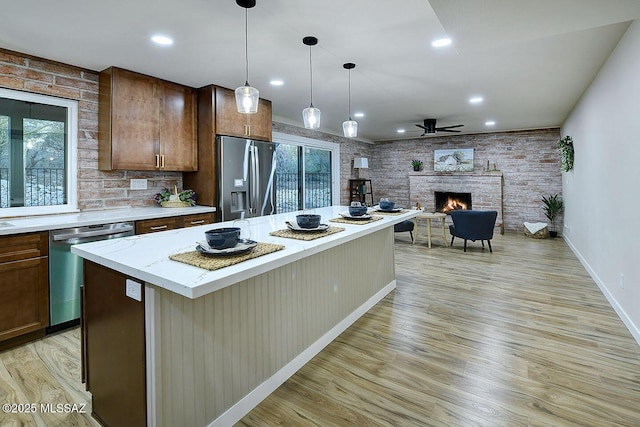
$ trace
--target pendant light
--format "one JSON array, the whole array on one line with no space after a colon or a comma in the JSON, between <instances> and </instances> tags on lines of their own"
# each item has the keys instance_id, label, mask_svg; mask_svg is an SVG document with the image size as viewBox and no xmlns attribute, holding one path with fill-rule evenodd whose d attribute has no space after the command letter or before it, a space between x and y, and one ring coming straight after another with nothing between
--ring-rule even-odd
<instances>
[{"instance_id":1,"label":"pendant light","mask_svg":"<svg viewBox=\"0 0 640 427\"><path fill-rule=\"evenodd\" d=\"M343 123L343 133L345 137L352 138L357 137L357 127L358 125L356 121L352 120L351 115L351 70L357 66L353 63L346 63L342 66L349 71L348 99L348 120Z\"/></svg>"},{"instance_id":2,"label":"pendant light","mask_svg":"<svg viewBox=\"0 0 640 427\"><path fill-rule=\"evenodd\" d=\"M312 67L311 46L317 45L318 39L312 36L308 36L303 38L303 43L309 47L310 80L310 107L303 109L303 115L304 127L308 129L318 129L320 126L321 111L313 106L312 100L313 96L313 78Z\"/></svg>"},{"instance_id":3,"label":"pendant light","mask_svg":"<svg viewBox=\"0 0 640 427\"><path fill-rule=\"evenodd\" d=\"M253 7L257 4L255 0L236 0L236 3L241 7L245 8L245 62L246 78L245 85L238 87L235 91L235 95L237 107L237 112L245 114L253 114L257 112L259 100L259 91L255 88L251 87L248 82L249 71L248 60L248 9Z\"/></svg>"}]
</instances>

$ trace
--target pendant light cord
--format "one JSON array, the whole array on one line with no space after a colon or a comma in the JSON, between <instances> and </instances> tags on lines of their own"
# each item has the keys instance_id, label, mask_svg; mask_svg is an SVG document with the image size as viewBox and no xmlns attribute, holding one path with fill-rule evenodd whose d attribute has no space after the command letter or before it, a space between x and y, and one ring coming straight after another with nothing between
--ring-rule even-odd
<instances>
[{"instance_id":1,"label":"pendant light cord","mask_svg":"<svg viewBox=\"0 0 640 427\"><path fill-rule=\"evenodd\" d=\"M246 77L246 81L245 86L249 86L248 80L249 72L248 50L248 8L245 8L245 61Z\"/></svg>"},{"instance_id":2,"label":"pendant light cord","mask_svg":"<svg viewBox=\"0 0 640 427\"><path fill-rule=\"evenodd\" d=\"M349 121L351 121L351 98L350 100L351 94L351 69L349 69L348 90L348 113Z\"/></svg>"},{"instance_id":3,"label":"pendant light cord","mask_svg":"<svg viewBox=\"0 0 640 427\"><path fill-rule=\"evenodd\" d=\"M311 46L309 46L309 53L310 73L310 106L313 107L313 102L312 104L313 96L313 76L312 59Z\"/></svg>"}]
</instances>

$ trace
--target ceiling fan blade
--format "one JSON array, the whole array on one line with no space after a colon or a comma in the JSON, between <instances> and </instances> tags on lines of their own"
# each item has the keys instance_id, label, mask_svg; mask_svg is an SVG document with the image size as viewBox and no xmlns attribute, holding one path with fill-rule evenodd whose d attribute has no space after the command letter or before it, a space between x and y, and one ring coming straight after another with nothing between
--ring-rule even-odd
<instances>
[{"instance_id":1,"label":"ceiling fan blade","mask_svg":"<svg viewBox=\"0 0 640 427\"><path fill-rule=\"evenodd\" d=\"M440 132L449 132L458 133L462 131L458 130L453 130L446 128L437 128L436 130Z\"/></svg>"},{"instance_id":2,"label":"ceiling fan blade","mask_svg":"<svg viewBox=\"0 0 640 427\"><path fill-rule=\"evenodd\" d=\"M424 126L419 124L416 124L417 127L421 128L426 131L428 129Z\"/></svg>"}]
</instances>

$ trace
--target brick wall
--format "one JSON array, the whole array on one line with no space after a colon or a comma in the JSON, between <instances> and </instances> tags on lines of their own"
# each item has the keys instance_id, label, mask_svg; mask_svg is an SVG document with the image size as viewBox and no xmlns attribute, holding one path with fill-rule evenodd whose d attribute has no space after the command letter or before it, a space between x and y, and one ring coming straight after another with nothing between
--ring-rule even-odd
<instances>
[{"instance_id":1,"label":"brick wall","mask_svg":"<svg viewBox=\"0 0 640 427\"><path fill-rule=\"evenodd\" d=\"M482 171L489 160L491 170L495 166L503 174L503 217L505 230L521 230L524 221L539 221L548 222L544 216L540 199L542 195L553 194L562 194L562 177L556 143L560 136L560 129L543 129L539 130L465 135L441 136L408 140L388 141L376 143L370 163L374 189L378 189L379 197L387 197L405 206L414 206L417 200L410 200L409 175L414 173L410 163L416 157L424 162L424 171L433 172L433 158L435 149L474 148L474 171ZM562 224L562 218L558 218L558 224Z\"/></svg>"},{"instance_id":2,"label":"brick wall","mask_svg":"<svg viewBox=\"0 0 640 427\"><path fill-rule=\"evenodd\" d=\"M0 49L0 87L77 100L79 109L78 138L78 201L80 209L100 209L127 206L146 206L154 204L153 195L163 187L171 188L175 185L182 189L182 176L181 172L103 171L98 171L98 76L96 72ZM133 178L148 178L148 190L129 190L129 181Z\"/></svg>"}]
</instances>

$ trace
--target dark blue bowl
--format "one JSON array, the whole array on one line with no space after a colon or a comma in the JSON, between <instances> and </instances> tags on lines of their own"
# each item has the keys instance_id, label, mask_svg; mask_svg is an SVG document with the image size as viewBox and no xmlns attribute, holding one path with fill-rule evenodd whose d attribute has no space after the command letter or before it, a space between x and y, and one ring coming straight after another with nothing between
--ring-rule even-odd
<instances>
[{"instance_id":1,"label":"dark blue bowl","mask_svg":"<svg viewBox=\"0 0 640 427\"><path fill-rule=\"evenodd\" d=\"M380 209L388 211L393 210L394 206L395 206L395 202L389 201L380 201L379 204Z\"/></svg>"},{"instance_id":2,"label":"dark blue bowl","mask_svg":"<svg viewBox=\"0 0 640 427\"><path fill-rule=\"evenodd\" d=\"M354 216L361 216L367 213L367 206L349 206L349 215Z\"/></svg>"},{"instance_id":3,"label":"dark blue bowl","mask_svg":"<svg viewBox=\"0 0 640 427\"><path fill-rule=\"evenodd\" d=\"M307 229L317 228L320 223L321 216L316 214L302 214L296 216L296 221L299 227Z\"/></svg>"},{"instance_id":4,"label":"dark blue bowl","mask_svg":"<svg viewBox=\"0 0 640 427\"><path fill-rule=\"evenodd\" d=\"M229 227L227 228L222 228L209 230L205 232L207 242L211 248L218 249L224 249L234 247L238 242L240 234L240 228L236 227Z\"/></svg>"}]
</instances>

